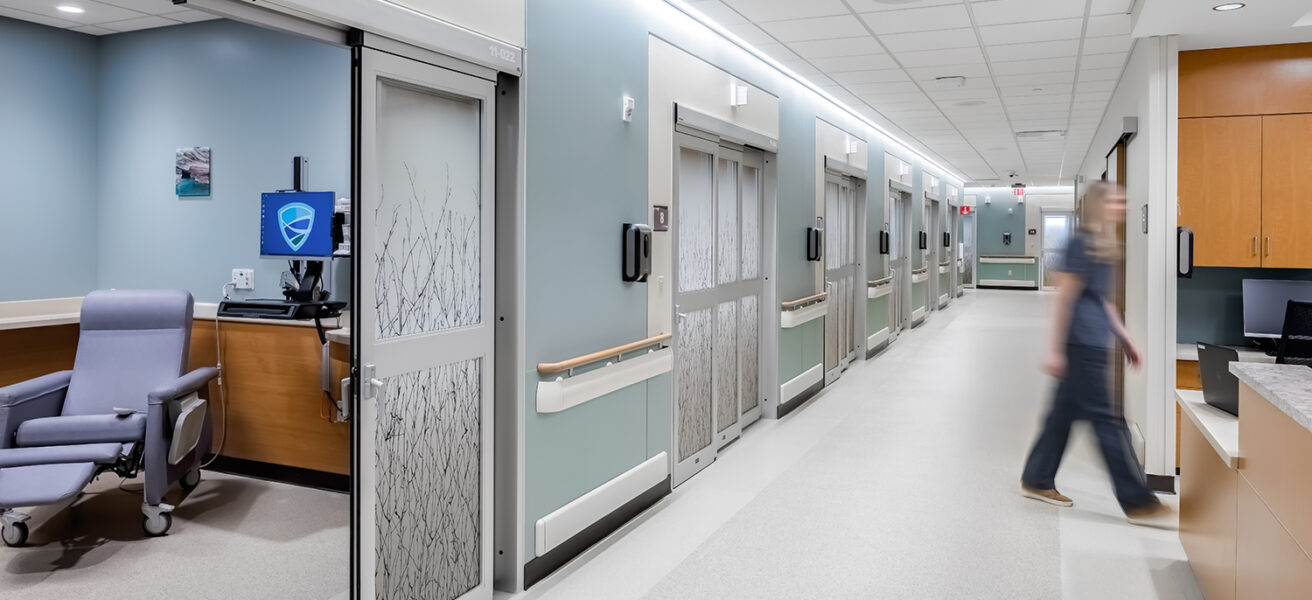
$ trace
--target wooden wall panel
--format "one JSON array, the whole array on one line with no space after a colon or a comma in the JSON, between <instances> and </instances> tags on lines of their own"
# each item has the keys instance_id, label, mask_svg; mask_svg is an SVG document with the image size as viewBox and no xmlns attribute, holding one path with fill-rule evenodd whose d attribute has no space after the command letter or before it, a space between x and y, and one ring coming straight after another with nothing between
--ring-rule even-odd
<instances>
[{"instance_id":1,"label":"wooden wall panel","mask_svg":"<svg viewBox=\"0 0 1312 600\"><path fill-rule=\"evenodd\" d=\"M1194 263L1198 266L1260 267L1259 243L1262 221L1262 117L1224 117L1226 118L1179 119L1178 147L1179 225L1192 228L1195 235Z\"/></svg>"},{"instance_id":2,"label":"wooden wall panel","mask_svg":"<svg viewBox=\"0 0 1312 600\"><path fill-rule=\"evenodd\" d=\"M1193 422L1186 419L1181 426L1182 441L1181 446L1179 509L1179 533L1181 542L1204 595L1209 600L1234 600L1236 591L1236 500L1238 480L1238 472L1230 468L1221 459Z\"/></svg>"},{"instance_id":3,"label":"wooden wall panel","mask_svg":"<svg viewBox=\"0 0 1312 600\"><path fill-rule=\"evenodd\" d=\"M0 330L0 386L13 384L53 372L73 368L79 331L77 323L50 327Z\"/></svg>"},{"instance_id":4,"label":"wooden wall panel","mask_svg":"<svg viewBox=\"0 0 1312 600\"><path fill-rule=\"evenodd\" d=\"M1178 109L1180 118L1297 113L1312 112L1312 43L1187 51L1179 53L1179 76Z\"/></svg>"},{"instance_id":5,"label":"wooden wall panel","mask_svg":"<svg viewBox=\"0 0 1312 600\"><path fill-rule=\"evenodd\" d=\"M1237 600L1305 600L1312 591L1312 559L1305 553L1271 512L1261 498L1241 475L1237 493L1236 596Z\"/></svg>"}]
</instances>

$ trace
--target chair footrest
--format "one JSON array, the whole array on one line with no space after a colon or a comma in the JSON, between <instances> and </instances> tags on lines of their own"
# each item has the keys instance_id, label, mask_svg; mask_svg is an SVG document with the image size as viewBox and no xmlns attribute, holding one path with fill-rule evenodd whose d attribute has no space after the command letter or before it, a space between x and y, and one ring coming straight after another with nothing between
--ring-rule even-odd
<instances>
[{"instance_id":1,"label":"chair footrest","mask_svg":"<svg viewBox=\"0 0 1312 600\"><path fill-rule=\"evenodd\" d=\"M97 443L90 444L28 447L0 449L0 468L78 463L111 464L117 461L123 450L123 443Z\"/></svg>"},{"instance_id":2,"label":"chair footrest","mask_svg":"<svg viewBox=\"0 0 1312 600\"><path fill-rule=\"evenodd\" d=\"M89 462L82 463L50 464L18 467L0 468L0 508L13 508L57 504L75 496L83 490L96 473L96 464Z\"/></svg>"}]
</instances>

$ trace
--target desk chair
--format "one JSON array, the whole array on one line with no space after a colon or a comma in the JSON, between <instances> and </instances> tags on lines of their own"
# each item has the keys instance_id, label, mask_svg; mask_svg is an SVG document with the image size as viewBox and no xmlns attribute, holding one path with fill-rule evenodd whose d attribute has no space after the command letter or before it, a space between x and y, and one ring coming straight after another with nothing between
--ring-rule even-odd
<instances>
[{"instance_id":1,"label":"desk chair","mask_svg":"<svg viewBox=\"0 0 1312 600\"><path fill-rule=\"evenodd\" d=\"M0 389L0 536L8 546L20 546L28 540L27 516L15 508L42 505L71 505L93 478L106 471L131 479L144 469L143 529L151 536L164 535L170 527L172 506L162 502L165 493L175 481L190 490L200 483L199 465L210 447L210 425L204 401L199 395L219 372L209 366L186 373L193 313L193 298L184 290L132 291L94 291L83 300L74 370L57 372Z\"/></svg>"},{"instance_id":2,"label":"desk chair","mask_svg":"<svg viewBox=\"0 0 1312 600\"><path fill-rule=\"evenodd\" d=\"M1312 302L1306 302L1290 300L1287 305L1281 338L1278 343L1276 363L1283 364L1312 365Z\"/></svg>"}]
</instances>

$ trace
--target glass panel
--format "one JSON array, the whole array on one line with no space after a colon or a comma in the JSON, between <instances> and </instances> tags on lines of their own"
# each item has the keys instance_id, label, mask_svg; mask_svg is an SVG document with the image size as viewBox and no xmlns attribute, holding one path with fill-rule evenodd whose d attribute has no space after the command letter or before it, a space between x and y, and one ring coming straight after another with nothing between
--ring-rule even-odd
<instances>
[{"instance_id":1,"label":"glass panel","mask_svg":"<svg viewBox=\"0 0 1312 600\"><path fill-rule=\"evenodd\" d=\"M679 291L691 291L707 289L713 286L713 266L712 262L713 240L713 156L707 153L681 147L678 178L677 217L679 256Z\"/></svg>"},{"instance_id":2,"label":"glass panel","mask_svg":"<svg viewBox=\"0 0 1312 600\"><path fill-rule=\"evenodd\" d=\"M718 163L717 181L716 210L717 214L718 282L722 284L737 282L740 264L738 235L739 231L738 209L739 199L739 163L735 161L720 159Z\"/></svg>"},{"instance_id":3,"label":"glass panel","mask_svg":"<svg viewBox=\"0 0 1312 600\"><path fill-rule=\"evenodd\" d=\"M737 422L738 412L738 395L739 379L737 357L739 351L737 335L738 327L737 313L738 301L732 300L718 304L717 315L716 334L714 346L714 375L716 394L716 406L717 432L723 431Z\"/></svg>"},{"instance_id":4,"label":"glass panel","mask_svg":"<svg viewBox=\"0 0 1312 600\"><path fill-rule=\"evenodd\" d=\"M481 323L482 290L481 255L481 130L479 101L432 94L382 81L378 87L378 163L380 184L374 247L377 270L374 282L377 318L376 335L379 340L469 326Z\"/></svg>"},{"instance_id":5,"label":"glass panel","mask_svg":"<svg viewBox=\"0 0 1312 600\"><path fill-rule=\"evenodd\" d=\"M761 242L761 175L760 170L754 167L743 167L741 220L742 224L742 279L747 280L760 278Z\"/></svg>"},{"instance_id":6,"label":"glass panel","mask_svg":"<svg viewBox=\"0 0 1312 600\"><path fill-rule=\"evenodd\" d=\"M377 502L375 508L377 535L375 583L378 597L454 599L480 583L481 509L480 469L481 455L481 359L476 358L388 378L380 398L376 428Z\"/></svg>"},{"instance_id":7,"label":"glass panel","mask_svg":"<svg viewBox=\"0 0 1312 600\"><path fill-rule=\"evenodd\" d=\"M758 406L759 400L759 345L758 332L759 328L758 299L756 295L742 297L740 337L742 354L741 359L741 387L740 391L741 411L745 413Z\"/></svg>"},{"instance_id":8,"label":"glass panel","mask_svg":"<svg viewBox=\"0 0 1312 600\"><path fill-rule=\"evenodd\" d=\"M1044 215L1044 231L1043 235L1044 247L1047 249L1060 249L1065 248L1069 240L1069 217L1065 215Z\"/></svg>"},{"instance_id":9,"label":"glass panel","mask_svg":"<svg viewBox=\"0 0 1312 600\"><path fill-rule=\"evenodd\" d=\"M710 307L690 312L684 317L678 319L677 362L677 404L679 428L678 449L680 462L708 446L712 439L712 320Z\"/></svg>"},{"instance_id":10,"label":"glass panel","mask_svg":"<svg viewBox=\"0 0 1312 600\"><path fill-rule=\"evenodd\" d=\"M825 187L825 259L827 268L835 268L840 265L839 245L841 236L839 232L840 228L838 224L842 222L839 217L840 207L840 202L839 198L840 192L838 184L831 182L826 182Z\"/></svg>"}]
</instances>

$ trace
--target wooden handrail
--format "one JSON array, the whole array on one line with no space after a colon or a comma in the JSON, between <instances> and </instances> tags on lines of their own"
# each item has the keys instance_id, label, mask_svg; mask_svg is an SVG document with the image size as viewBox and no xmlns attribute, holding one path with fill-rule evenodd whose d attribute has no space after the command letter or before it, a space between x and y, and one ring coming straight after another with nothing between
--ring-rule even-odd
<instances>
[{"instance_id":1,"label":"wooden handrail","mask_svg":"<svg viewBox=\"0 0 1312 600\"><path fill-rule=\"evenodd\" d=\"M544 375L566 371L607 358L619 356L638 349L662 343L672 338L672 333L662 333L652 337L562 361L554 363L539 363L537 369L540 374Z\"/></svg>"},{"instance_id":2,"label":"wooden handrail","mask_svg":"<svg viewBox=\"0 0 1312 600\"><path fill-rule=\"evenodd\" d=\"M801 305L824 300L827 296L827 292L821 292L821 293L795 300L781 303L781 309L786 310L791 310Z\"/></svg>"},{"instance_id":3,"label":"wooden handrail","mask_svg":"<svg viewBox=\"0 0 1312 600\"><path fill-rule=\"evenodd\" d=\"M929 267L928 266L917 269L913 269L912 273L915 274L923 274L928 272Z\"/></svg>"},{"instance_id":4,"label":"wooden handrail","mask_svg":"<svg viewBox=\"0 0 1312 600\"><path fill-rule=\"evenodd\" d=\"M890 275L883 278L875 280L868 280L868 287L874 287L886 284L891 282L894 276Z\"/></svg>"}]
</instances>

